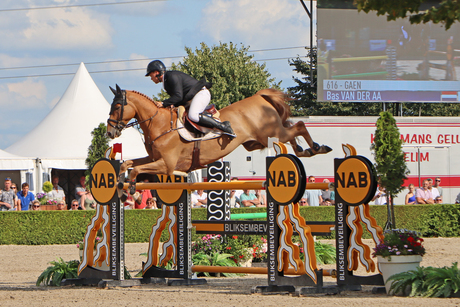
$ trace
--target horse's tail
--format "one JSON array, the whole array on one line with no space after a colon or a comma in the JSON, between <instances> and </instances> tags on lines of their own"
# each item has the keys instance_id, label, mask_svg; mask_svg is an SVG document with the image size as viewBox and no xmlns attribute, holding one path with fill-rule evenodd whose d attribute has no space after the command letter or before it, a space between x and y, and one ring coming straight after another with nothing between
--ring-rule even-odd
<instances>
[{"instance_id":1,"label":"horse's tail","mask_svg":"<svg viewBox=\"0 0 460 307\"><path fill-rule=\"evenodd\" d=\"M288 127L292 124L288 120L291 114L290 106L286 103L289 99L287 95L279 90L273 89L264 89L257 92L256 95L260 95L274 107L278 113L282 121L283 127Z\"/></svg>"}]
</instances>

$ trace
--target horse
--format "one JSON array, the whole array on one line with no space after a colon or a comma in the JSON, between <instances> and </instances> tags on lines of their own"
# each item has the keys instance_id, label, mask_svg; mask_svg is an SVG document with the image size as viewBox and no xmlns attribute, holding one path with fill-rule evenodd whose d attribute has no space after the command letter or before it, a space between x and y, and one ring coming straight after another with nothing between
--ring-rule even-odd
<instances>
[{"instance_id":1,"label":"horse","mask_svg":"<svg viewBox=\"0 0 460 307\"><path fill-rule=\"evenodd\" d=\"M184 175L193 170L203 168L207 165L227 155L241 145L248 151L267 148L269 137L277 137L282 144L289 142L298 157L309 157L330 152L331 148L325 145L319 145L313 141L303 122L299 121L293 125L288 119L291 114L287 95L280 91L273 89L265 89L258 91L255 95L233 103L219 111L221 120L230 122L237 137L233 137L223 134L216 138L202 141L186 141L179 135L176 123L178 115L174 107L163 108L161 103L157 102L145 95L136 91L122 90L116 84L116 90L110 87L115 96L112 103L107 126L107 136L112 139L119 137L124 129L133 125L127 123L134 117L144 134L144 143L148 156L142 158L124 161L119 169L122 175L128 168L132 168L130 175L130 185L134 184L136 176L140 173L174 175ZM304 151L296 140L298 136L303 137L310 147Z\"/></svg>"}]
</instances>

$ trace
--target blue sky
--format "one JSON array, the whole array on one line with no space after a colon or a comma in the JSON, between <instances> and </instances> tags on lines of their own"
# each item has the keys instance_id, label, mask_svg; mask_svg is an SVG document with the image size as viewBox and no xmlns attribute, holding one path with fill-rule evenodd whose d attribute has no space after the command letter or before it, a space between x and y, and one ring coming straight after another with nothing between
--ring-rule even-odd
<instances>
[{"instance_id":1,"label":"blue sky","mask_svg":"<svg viewBox=\"0 0 460 307\"><path fill-rule=\"evenodd\" d=\"M178 62L185 54L184 47L195 49L203 41L209 46L231 42L248 46L253 50L266 50L253 53L255 60L267 63L267 69L277 81L282 81L282 87L286 88L295 85L291 78L294 74L286 59L307 55L304 48L293 48L270 51L266 49L309 46L309 19L299 0L174 0L112 5L88 6L83 5L135 1L131 0L1 0L0 8L0 149L5 149L32 129L49 113L65 91L78 67L80 62L84 62L91 76L107 100L111 103L113 96L108 87L118 83L122 88L140 91L150 96L159 92L162 85L156 85L143 75L149 60L161 58L168 67L172 62ZM51 7L68 6L63 8L21 10L25 8ZM83 119L75 118L76 129Z\"/></svg>"}]
</instances>

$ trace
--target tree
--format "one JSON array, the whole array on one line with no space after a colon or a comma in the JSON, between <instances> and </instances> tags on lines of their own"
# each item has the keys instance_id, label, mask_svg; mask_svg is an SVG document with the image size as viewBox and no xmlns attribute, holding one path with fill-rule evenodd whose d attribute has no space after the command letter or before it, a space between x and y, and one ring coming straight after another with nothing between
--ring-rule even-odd
<instances>
[{"instance_id":1,"label":"tree","mask_svg":"<svg viewBox=\"0 0 460 307\"><path fill-rule=\"evenodd\" d=\"M376 11L378 16L387 14L387 21L394 20L401 18L409 17L409 21L413 24L432 22L436 24L441 23L445 25L447 31L453 23L460 20L460 3L456 0L451 0L435 1L440 5L433 6L422 10L421 7L425 1L421 0L355 0L355 4L357 5L358 11L363 11L367 13L370 11Z\"/></svg>"},{"instance_id":2,"label":"tree","mask_svg":"<svg viewBox=\"0 0 460 307\"><path fill-rule=\"evenodd\" d=\"M374 142L371 146L376 161L375 166L379 180L379 184L385 188L387 197L388 219L387 224L384 228L390 228L395 227L395 221L393 203L394 196L404 189L403 184L409 173L404 157L404 153L402 149L402 142L399 130L396 124L396 121L389 111L379 113L381 114L376 123L376 129Z\"/></svg>"},{"instance_id":3,"label":"tree","mask_svg":"<svg viewBox=\"0 0 460 307\"><path fill-rule=\"evenodd\" d=\"M85 175L88 177L90 174L92 168L96 162L98 160L104 157L106 151L109 147L109 139L106 134L107 130L105 123L100 123L98 127L97 127L91 132L92 138L91 144L88 148L88 155L85 161L87 168Z\"/></svg>"},{"instance_id":4,"label":"tree","mask_svg":"<svg viewBox=\"0 0 460 307\"><path fill-rule=\"evenodd\" d=\"M258 91L265 88L275 88L280 89L281 82L275 83L275 78L270 78L271 74L265 69L267 65L258 63L252 60L253 56L247 54L249 48L243 45L239 48L233 43L228 44L224 43L208 47L205 43L201 43L201 48L194 51L188 47L185 48L187 55L182 62L172 64L171 69L184 72L199 80L203 77L212 84L211 92L212 98L211 102L215 104L218 110L232 103L254 95ZM154 97L155 100L163 100L168 97L167 93L162 90L158 98Z\"/></svg>"}]
</instances>

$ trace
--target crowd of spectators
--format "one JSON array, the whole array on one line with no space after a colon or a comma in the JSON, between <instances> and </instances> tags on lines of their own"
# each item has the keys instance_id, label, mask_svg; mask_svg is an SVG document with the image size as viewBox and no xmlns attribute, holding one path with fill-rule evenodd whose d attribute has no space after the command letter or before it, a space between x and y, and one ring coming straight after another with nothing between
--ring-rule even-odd
<instances>
[{"instance_id":1,"label":"crowd of spectators","mask_svg":"<svg viewBox=\"0 0 460 307\"><path fill-rule=\"evenodd\" d=\"M30 190L27 182L22 183L20 192L18 186L12 182L11 178L7 177L4 181L4 189L0 191L0 211L16 211L41 210L41 206L40 202ZM420 204L441 204L443 201L443 190L441 186L441 177L436 177L434 181L430 178L423 180L421 188L416 188L414 184L408 184L408 191L403 202L407 205ZM265 192L260 190L230 190L230 208L267 207L267 202ZM126 209L158 209L162 206L157 200L155 191L147 190L138 190L133 196L127 193L127 198L124 204ZM85 176L81 176L78 184L75 189L75 197L71 202L69 211L80 210L94 210L96 206L96 202L85 184ZM335 203L335 192L328 189L322 190L307 189L298 204L302 206L333 206ZM59 176L52 176L52 182L53 188L48 194L48 198L56 200L56 210L67 210L64 190L59 185ZM192 208L206 208L207 204L207 193L203 190L198 190L193 192L191 196ZM375 205L386 205L388 199L386 191L383 187L379 186L372 200ZM316 182L315 176L310 176L307 182L312 183ZM460 193L456 198L455 203L460 203ZM323 183L329 183L329 179L324 179ZM232 181L239 180L236 178L232 178ZM146 178L143 182L149 182Z\"/></svg>"}]
</instances>

